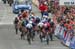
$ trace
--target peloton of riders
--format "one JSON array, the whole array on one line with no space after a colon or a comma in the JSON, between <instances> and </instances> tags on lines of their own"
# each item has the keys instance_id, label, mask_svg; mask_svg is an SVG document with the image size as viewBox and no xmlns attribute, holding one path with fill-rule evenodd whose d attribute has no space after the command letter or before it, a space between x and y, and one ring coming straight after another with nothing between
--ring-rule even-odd
<instances>
[{"instance_id":1,"label":"peloton of riders","mask_svg":"<svg viewBox=\"0 0 75 49\"><path fill-rule=\"evenodd\" d=\"M19 13L19 15L15 18L14 24L15 24L15 30L16 30L16 34L18 34L18 31L20 31L21 32L21 39L25 39L25 36L27 36L27 40L29 44L31 44L31 41L34 41L34 39L36 35L39 34L40 40L41 40L41 42L43 42L43 40L47 41L47 44L49 44L49 41L51 39L51 41L53 40L52 34L53 35L53 28L54 28L54 24L53 21L51 21L51 19L47 16L46 15L43 15L43 17L36 16L34 12L29 13L29 11L24 11L24 10L21 10L21 12ZM36 32L38 32L36 33ZM45 40L46 39L46 40Z\"/></svg>"}]
</instances>

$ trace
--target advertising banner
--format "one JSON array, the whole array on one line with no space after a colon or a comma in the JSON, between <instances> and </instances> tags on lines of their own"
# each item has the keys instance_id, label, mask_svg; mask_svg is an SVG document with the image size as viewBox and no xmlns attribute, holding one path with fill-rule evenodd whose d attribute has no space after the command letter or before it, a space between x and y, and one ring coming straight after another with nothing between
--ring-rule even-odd
<instances>
[{"instance_id":1,"label":"advertising banner","mask_svg":"<svg viewBox=\"0 0 75 49\"><path fill-rule=\"evenodd\" d=\"M59 5L67 5L68 6L75 5L75 0L59 0Z\"/></svg>"}]
</instances>

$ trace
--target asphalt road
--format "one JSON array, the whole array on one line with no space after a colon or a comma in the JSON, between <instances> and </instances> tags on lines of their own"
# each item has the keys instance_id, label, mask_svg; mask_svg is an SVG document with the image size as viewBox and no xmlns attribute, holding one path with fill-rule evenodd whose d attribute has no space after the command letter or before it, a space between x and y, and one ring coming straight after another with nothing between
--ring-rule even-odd
<instances>
[{"instance_id":1,"label":"asphalt road","mask_svg":"<svg viewBox=\"0 0 75 49\"><path fill-rule=\"evenodd\" d=\"M7 4L2 4L4 3L0 2L0 49L68 49L68 48L64 46L60 43L60 39L59 41L58 39L54 37L54 41L50 41L49 45L46 45L46 43L41 43L39 39L38 35L36 36L34 42L33 41L31 45L30 46L26 40L21 40L20 37L20 31L18 35L15 34L15 32L13 24L13 20L16 15L12 13L12 8ZM40 13L38 11L37 6L36 8L33 4L33 10L36 14L36 15L40 16Z\"/></svg>"}]
</instances>

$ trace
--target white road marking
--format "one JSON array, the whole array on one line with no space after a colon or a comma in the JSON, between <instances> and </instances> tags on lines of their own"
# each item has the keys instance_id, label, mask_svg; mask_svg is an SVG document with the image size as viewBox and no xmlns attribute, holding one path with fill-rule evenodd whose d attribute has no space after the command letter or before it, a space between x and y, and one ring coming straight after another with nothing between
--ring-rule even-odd
<instances>
[{"instance_id":1,"label":"white road marking","mask_svg":"<svg viewBox=\"0 0 75 49\"><path fill-rule=\"evenodd\" d=\"M53 47L42 47L45 48L54 48L58 49L59 48L63 48L63 49L68 47L55 47L51 46Z\"/></svg>"},{"instance_id":2,"label":"white road marking","mask_svg":"<svg viewBox=\"0 0 75 49\"><path fill-rule=\"evenodd\" d=\"M0 25L12 25L14 23L10 22L12 23L8 23L0 22Z\"/></svg>"}]
</instances>

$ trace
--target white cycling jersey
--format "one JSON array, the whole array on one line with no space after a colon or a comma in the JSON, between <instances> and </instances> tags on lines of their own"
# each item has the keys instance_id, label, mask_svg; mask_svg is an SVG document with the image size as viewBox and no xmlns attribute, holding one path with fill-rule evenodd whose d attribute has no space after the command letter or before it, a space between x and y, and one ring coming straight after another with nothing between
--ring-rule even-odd
<instances>
[{"instance_id":1,"label":"white cycling jersey","mask_svg":"<svg viewBox=\"0 0 75 49\"><path fill-rule=\"evenodd\" d=\"M33 27L31 23L29 23L25 26L28 28L32 28Z\"/></svg>"}]
</instances>

